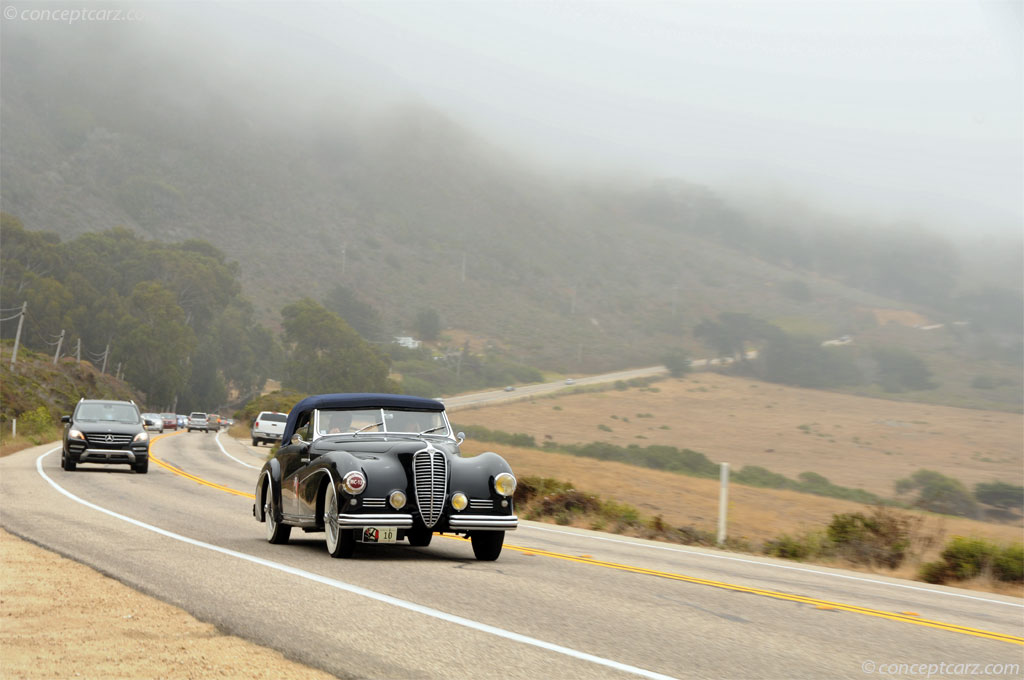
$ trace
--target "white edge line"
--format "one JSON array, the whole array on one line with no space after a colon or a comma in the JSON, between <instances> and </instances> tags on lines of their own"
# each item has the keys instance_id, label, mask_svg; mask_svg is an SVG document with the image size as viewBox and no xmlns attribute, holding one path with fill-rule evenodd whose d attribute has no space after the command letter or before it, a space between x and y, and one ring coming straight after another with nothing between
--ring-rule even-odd
<instances>
[{"instance_id":1,"label":"white edge line","mask_svg":"<svg viewBox=\"0 0 1024 680\"><path fill-rule=\"evenodd\" d=\"M241 465L248 467L252 469L262 469L258 466L254 466L242 461L228 453L220 441L219 440L220 432L219 430L215 436L215 441L220 449L225 455Z\"/></svg>"},{"instance_id":2,"label":"white edge line","mask_svg":"<svg viewBox=\"0 0 1024 680\"><path fill-rule=\"evenodd\" d=\"M37 472L57 491L74 501L90 508L154 533L198 547L216 552L364 597L478 631L632 674L656 680L677 680L672 677L551 643L397 598L364 588L244 553L189 538L120 514L80 498L60 486L43 471L42 459L59 449L55 448L40 455L36 460Z\"/></svg>"},{"instance_id":3,"label":"white edge line","mask_svg":"<svg viewBox=\"0 0 1024 680\"><path fill-rule=\"evenodd\" d=\"M593 540L625 544L632 546L683 553L689 555L726 560L809 573L864 582L925 592L930 594L951 596L1008 606L1024 608L1024 604L1020 604L959 593L936 590L912 585L895 583L862 577L815 570L807 568L749 559L726 555L721 555L679 548L649 544L545 528L524 524L520 522L519 528L587 538Z\"/></svg>"}]
</instances>

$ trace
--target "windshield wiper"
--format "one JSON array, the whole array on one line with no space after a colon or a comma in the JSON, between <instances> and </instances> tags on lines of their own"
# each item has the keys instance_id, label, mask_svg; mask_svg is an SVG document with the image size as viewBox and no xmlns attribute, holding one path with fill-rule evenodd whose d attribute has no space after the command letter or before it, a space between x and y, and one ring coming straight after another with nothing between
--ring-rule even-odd
<instances>
[{"instance_id":1,"label":"windshield wiper","mask_svg":"<svg viewBox=\"0 0 1024 680\"><path fill-rule=\"evenodd\" d=\"M352 433L357 434L361 433L370 428L375 427L379 427L384 425L383 421L377 423L371 424L364 427Z\"/></svg>"},{"instance_id":2,"label":"windshield wiper","mask_svg":"<svg viewBox=\"0 0 1024 680\"><path fill-rule=\"evenodd\" d=\"M423 431L418 433L418 435L421 435L437 431L437 430L441 430L446 428L446 426L442 425L440 426L434 427Z\"/></svg>"}]
</instances>

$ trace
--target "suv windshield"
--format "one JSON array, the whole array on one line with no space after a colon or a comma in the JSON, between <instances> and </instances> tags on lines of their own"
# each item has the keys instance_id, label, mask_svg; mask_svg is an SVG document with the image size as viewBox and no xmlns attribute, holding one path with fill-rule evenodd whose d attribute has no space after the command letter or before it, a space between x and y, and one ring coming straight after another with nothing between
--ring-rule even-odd
<instances>
[{"instance_id":1,"label":"suv windshield","mask_svg":"<svg viewBox=\"0 0 1024 680\"><path fill-rule=\"evenodd\" d=\"M134 405L123 403L82 403L75 414L75 420L92 421L110 421L128 423L138 423L141 419Z\"/></svg>"}]
</instances>

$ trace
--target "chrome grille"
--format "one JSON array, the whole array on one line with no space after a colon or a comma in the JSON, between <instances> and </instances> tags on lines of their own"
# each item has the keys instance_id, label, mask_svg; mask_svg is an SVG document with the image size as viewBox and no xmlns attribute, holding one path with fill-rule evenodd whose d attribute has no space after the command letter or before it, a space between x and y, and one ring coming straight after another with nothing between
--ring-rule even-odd
<instances>
[{"instance_id":1,"label":"chrome grille","mask_svg":"<svg viewBox=\"0 0 1024 680\"><path fill-rule=\"evenodd\" d=\"M85 435L90 446L102 448L125 448L132 440L134 435L128 434L104 433L90 433Z\"/></svg>"},{"instance_id":2,"label":"chrome grille","mask_svg":"<svg viewBox=\"0 0 1024 680\"><path fill-rule=\"evenodd\" d=\"M384 508L386 505L386 498L368 498L370 497L362 499L361 503L364 508Z\"/></svg>"},{"instance_id":3,"label":"chrome grille","mask_svg":"<svg viewBox=\"0 0 1024 680\"><path fill-rule=\"evenodd\" d=\"M442 512L446 498L447 476L447 460L442 452L432 448L428 448L415 453L413 457L413 472L415 488L415 496L421 517L426 527L431 528L436 524Z\"/></svg>"},{"instance_id":4,"label":"chrome grille","mask_svg":"<svg viewBox=\"0 0 1024 680\"><path fill-rule=\"evenodd\" d=\"M489 499L469 499L469 505L470 509L483 510L487 509L491 509L495 506L493 500Z\"/></svg>"}]
</instances>

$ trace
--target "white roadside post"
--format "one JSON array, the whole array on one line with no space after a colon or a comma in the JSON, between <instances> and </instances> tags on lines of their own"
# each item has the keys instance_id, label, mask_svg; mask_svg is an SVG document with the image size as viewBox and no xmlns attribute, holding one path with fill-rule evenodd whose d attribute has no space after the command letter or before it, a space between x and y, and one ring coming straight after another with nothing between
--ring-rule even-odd
<instances>
[{"instance_id":1,"label":"white roadside post","mask_svg":"<svg viewBox=\"0 0 1024 680\"><path fill-rule=\"evenodd\" d=\"M12 439L17 437L16 430L17 420L16 418L12 418Z\"/></svg>"},{"instance_id":2,"label":"white roadside post","mask_svg":"<svg viewBox=\"0 0 1024 680\"><path fill-rule=\"evenodd\" d=\"M720 464L720 478L721 484L720 488L719 513L717 540L717 545L723 545L726 538L728 494L729 464L724 462Z\"/></svg>"}]
</instances>

